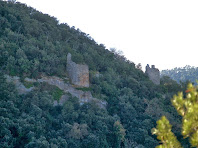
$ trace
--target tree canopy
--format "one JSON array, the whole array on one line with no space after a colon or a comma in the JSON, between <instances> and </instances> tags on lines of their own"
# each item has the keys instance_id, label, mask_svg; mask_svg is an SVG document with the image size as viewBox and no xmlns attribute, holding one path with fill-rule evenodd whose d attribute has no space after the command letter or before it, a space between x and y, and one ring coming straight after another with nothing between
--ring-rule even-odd
<instances>
[{"instance_id":1,"label":"tree canopy","mask_svg":"<svg viewBox=\"0 0 198 148\"><path fill-rule=\"evenodd\" d=\"M181 91L180 93L179 91L178 95L174 95L173 100L172 98L172 103L176 110L177 110L178 114L182 116L182 130L181 132L184 138L189 138L191 146L196 147L198 147L198 87L194 87L190 82L186 91L186 99ZM183 147L181 145L175 136L171 131L171 126L168 120L164 115L160 120L157 121L157 128L152 129L152 133L157 135L157 139L158 139L163 143L157 147L161 148L179 148Z\"/></svg>"},{"instance_id":2,"label":"tree canopy","mask_svg":"<svg viewBox=\"0 0 198 148\"><path fill-rule=\"evenodd\" d=\"M198 80L198 68L196 67L191 66L187 65L188 66L176 68L169 70L162 70L161 72L161 76L168 76L172 79L178 82L178 83L181 82L192 81L190 82L196 83L196 80Z\"/></svg>"},{"instance_id":3,"label":"tree canopy","mask_svg":"<svg viewBox=\"0 0 198 148\"><path fill-rule=\"evenodd\" d=\"M147 75L141 70L140 65L136 65L132 62L128 60L118 51L114 49L110 51L103 44L99 44L87 34L64 23L59 23L57 19L18 2L0 0L0 100L0 147L23 147L27 148L38 147L46 148L50 147L57 148L65 147L72 148L116 148L123 147L127 148L134 147L143 147L150 148L157 145L157 141L150 131L151 128L155 126L155 123L163 113L172 123L177 135L179 135L180 118L175 114L174 109L169 102L173 94L184 87L170 80L167 83L166 79L158 86L154 85L149 79ZM34 85L36 89L30 93L21 95L17 91L16 86L6 81L4 75L18 76L23 83L25 77L37 79L43 75L67 78L66 68L67 62L66 58L68 53L72 53L72 60L77 63L83 63L89 65L90 75L90 87L89 89L94 97L106 101L107 105L106 109L98 108L96 104L88 102L81 105L78 99L70 95L66 103L62 106L53 106L54 98L59 98L62 92L55 87L49 87L39 83L33 84L25 84L28 86Z\"/></svg>"}]
</instances>

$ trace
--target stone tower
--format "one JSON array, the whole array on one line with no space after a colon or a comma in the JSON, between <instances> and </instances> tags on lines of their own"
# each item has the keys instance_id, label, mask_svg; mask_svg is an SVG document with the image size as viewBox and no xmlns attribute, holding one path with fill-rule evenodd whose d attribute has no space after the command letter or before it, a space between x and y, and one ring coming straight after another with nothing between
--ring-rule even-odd
<instances>
[{"instance_id":1,"label":"stone tower","mask_svg":"<svg viewBox=\"0 0 198 148\"><path fill-rule=\"evenodd\" d=\"M145 74L146 73L147 74L149 78L154 84L159 85L160 83L160 73L158 69L154 67L156 66L152 65L151 67L151 69L147 63Z\"/></svg>"},{"instance_id":2,"label":"stone tower","mask_svg":"<svg viewBox=\"0 0 198 148\"><path fill-rule=\"evenodd\" d=\"M67 72L72 84L76 85L78 87L89 87L89 70L87 65L80 64L76 64L76 63L72 61L71 56L70 52L69 54L68 52L67 59Z\"/></svg>"}]
</instances>

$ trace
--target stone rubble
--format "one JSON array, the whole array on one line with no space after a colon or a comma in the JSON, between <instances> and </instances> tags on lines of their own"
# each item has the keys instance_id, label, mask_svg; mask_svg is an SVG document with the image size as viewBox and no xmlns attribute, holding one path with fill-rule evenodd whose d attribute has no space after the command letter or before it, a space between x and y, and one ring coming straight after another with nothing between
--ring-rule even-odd
<instances>
[{"instance_id":1,"label":"stone rubble","mask_svg":"<svg viewBox=\"0 0 198 148\"><path fill-rule=\"evenodd\" d=\"M79 98L80 103L81 105L87 102L91 102L92 101L96 102L97 105L101 108L105 108L108 102L100 100L93 97L90 91L85 91L79 90L75 88L70 84L64 82L64 80L58 77L54 76L50 77L44 76L41 77L43 78L35 80L37 79L35 79L25 78L24 81L29 82L38 82L40 83L45 82L51 85L55 85L56 86L65 92L65 93L69 93L73 96L71 97L75 97ZM8 82L14 82L15 85L20 94L26 94L34 89L34 87L29 88L29 89L24 86L20 81L20 78L16 76L13 77L6 75L6 78ZM62 105L66 102L69 97L67 94L66 95L64 94L60 99L59 101L54 101L54 106L58 105Z\"/></svg>"}]
</instances>

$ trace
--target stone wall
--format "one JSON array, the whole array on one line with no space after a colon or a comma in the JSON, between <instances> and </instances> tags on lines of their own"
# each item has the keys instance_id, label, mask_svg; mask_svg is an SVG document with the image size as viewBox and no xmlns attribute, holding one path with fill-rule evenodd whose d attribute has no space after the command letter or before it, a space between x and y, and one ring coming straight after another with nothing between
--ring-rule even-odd
<instances>
[{"instance_id":1,"label":"stone wall","mask_svg":"<svg viewBox=\"0 0 198 148\"><path fill-rule=\"evenodd\" d=\"M158 85L160 84L160 73L158 69L154 67L156 66L152 65L151 69L147 63L146 69L146 72L145 72L148 76L151 81L155 84Z\"/></svg>"},{"instance_id":2,"label":"stone wall","mask_svg":"<svg viewBox=\"0 0 198 148\"><path fill-rule=\"evenodd\" d=\"M91 93L92 92L79 90L74 87L70 84L65 82L64 79L55 76L49 77L45 76L41 76L41 78L39 79L35 79L25 78L24 81L33 83L36 82L43 83L43 82L56 86L62 90L63 90L65 94L62 95L59 101L54 100L54 106L60 105L64 105L64 103L66 103L68 99L69 98L68 93L72 95L72 97L76 97L80 99L79 100L80 105L81 105L88 102L95 102L98 107L103 108L105 109L107 105L107 102L93 97ZM35 87L27 88L26 88L20 80L20 78L16 76L12 77L12 76L7 75L5 76L8 82L12 82L16 85L17 91L18 89L19 94L26 94L35 89Z\"/></svg>"},{"instance_id":3,"label":"stone wall","mask_svg":"<svg viewBox=\"0 0 198 148\"><path fill-rule=\"evenodd\" d=\"M75 64L77 63L73 62L71 58L71 54L69 53L68 52L67 59L67 69L68 75L71 81L71 83L79 87L89 87L89 70L87 65L79 64Z\"/></svg>"}]
</instances>

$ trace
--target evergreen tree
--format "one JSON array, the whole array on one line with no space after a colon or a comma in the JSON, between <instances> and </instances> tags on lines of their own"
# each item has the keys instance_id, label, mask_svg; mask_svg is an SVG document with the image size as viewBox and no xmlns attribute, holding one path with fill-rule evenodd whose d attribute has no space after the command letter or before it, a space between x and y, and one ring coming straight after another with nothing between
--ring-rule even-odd
<instances>
[{"instance_id":1,"label":"evergreen tree","mask_svg":"<svg viewBox=\"0 0 198 148\"><path fill-rule=\"evenodd\" d=\"M182 132L181 132L184 138L188 138L189 137L191 145L191 146L196 147L198 147L198 87L194 86L190 83L188 86L188 88L186 91L186 98L184 98L184 96L182 92L179 92L178 95L176 95L173 97L172 102L173 105L177 111L182 117ZM157 139L161 141L162 143L163 144L157 147L161 148L179 148L182 146L181 145L177 140L175 136L172 132L171 130L171 126L168 120L164 115L160 120L157 121L157 128L153 128L152 131L152 133L157 135Z\"/></svg>"}]
</instances>

